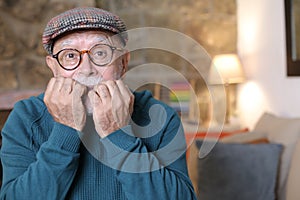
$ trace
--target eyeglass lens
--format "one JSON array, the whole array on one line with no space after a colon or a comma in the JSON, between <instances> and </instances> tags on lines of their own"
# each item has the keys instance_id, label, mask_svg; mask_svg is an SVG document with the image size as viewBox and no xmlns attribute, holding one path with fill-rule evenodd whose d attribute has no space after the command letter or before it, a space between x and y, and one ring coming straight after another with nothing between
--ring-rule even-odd
<instances>
[{"instance_id":1,"label":"eyeglass lens","mask_svg":"<svg viewBox=\"0 0 300 200\"><path fill-rule=\"evenodd\" d=\"M75 49L65 49L59 52L58 55L58 60L61 66L65 68L66 69L72 69L76 68L80 64L81 58L81 54L88 53L89 57L94 64L100 66L107 65L111 60L113 55L113 51L111 47L109 45L99 44L93 47L88 51L79 51Z\"/></svg>"}]
</instances>

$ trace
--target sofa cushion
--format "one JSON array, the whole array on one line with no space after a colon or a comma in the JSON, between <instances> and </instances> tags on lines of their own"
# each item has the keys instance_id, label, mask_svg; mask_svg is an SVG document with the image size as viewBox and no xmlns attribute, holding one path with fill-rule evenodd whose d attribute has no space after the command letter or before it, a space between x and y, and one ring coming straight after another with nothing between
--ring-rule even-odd
<instances>
[{"instance_id":1,"label":"sofa cushion","mask_svg":"<svg viewBox=\"0 0 300 200\"><path fill-rule=\"evenodd\" d=\"M264 113L260 118L255 126L253 131L261 133L267 135L268 139L271 143L279 143L283 145L283 150L280 163L279 176L279 180L277 186L277 192L278 200L286 200L286 188L287 180L289 172L291 159L295 146L300 134L300 118L287 118L279 117L273 114L268 113Z\"/></svg>"},{"instance_id":2,"label":"sofa cushion","mask_svg":"<svg viewBox=\"0 0 300 200\"><path fill-rule=\"evenodd\" d=\"M199 151L204 141L199 140L195 142L199 155L197 159L198 165L197 171L198 173L198 184L197 188L199 200L214 200L218 199L227 200L237 199L250 200L275 200L275 189L279 159L282 147L281 145L275 144L244 144L216 143L214 147L209 154L202 158Z\"/></svg>"},{"instance_id":3,"label":"sofa cushion","mask_svg":"<svg viewBox=\"0 0 300 200\"><path fill-rule=\"evenodd\" d=\"M299 200L300 198L299 186L300 184L300 170L299 172L300 166L300 141L298 138L298 141L294 150L291 162L289 174L287 182L287 192L286 199L289 200Z\"/></svg>"},{"instance_id":4,"label":"sofa cushion","mask_svg":"<svg viewBox=\"0 0 300 200\"><path fill-rule=\"evenodd\" d=\"M269 143L268 139L266 134L264 134L256 132L244 132L246 133L236 134L226 137L222 138L219 140L223 143L238 143L242 144L243 143L253 144L260 143Z\"/></svg>"},{"instance_id":5,"label":"sofa cushion","mask_svg":"<svg viewBox=\"0 0 300 200\"><path fill-rule=\"evenodd\" d=\"M220 138L219 142L226 143L232 143L249 144L268 143L268 139L267 139L265 134L258 133L254 132L250 132L248 131L246 132L239 133L237 134L233 134L226 137ZM188 169L189 175L194 187L196 194L198 194L198 169L197 171L198 165L198 156L199 150L197 149L195 141L198 139L198 140L202 140L205 138L195 138L195 139L190 146L188 152L187 151L188 157L187 155L188 161ZM207 137L206 140L214 141L216 140L211 140Z\"/></svg>"}]
</instances>

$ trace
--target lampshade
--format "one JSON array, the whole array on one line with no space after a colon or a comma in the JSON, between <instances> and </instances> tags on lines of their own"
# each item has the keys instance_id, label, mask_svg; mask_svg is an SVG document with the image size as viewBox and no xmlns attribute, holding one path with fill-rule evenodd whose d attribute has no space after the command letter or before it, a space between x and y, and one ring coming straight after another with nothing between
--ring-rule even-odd
<instances>
[{"instance_id":1,"label":"lampshade","mask_svg":"<svg viewBox=\"0 0 300 200\"><path fill-rule=\"evenodd\" d=\"M210 84L227 84L240 83L244 81L245 79L244 73L241 64L239 57L235 54L220 54L222 55L218 55L213 58L209 74L209 78L208 80Z\"/></svg>"}]
</instances>

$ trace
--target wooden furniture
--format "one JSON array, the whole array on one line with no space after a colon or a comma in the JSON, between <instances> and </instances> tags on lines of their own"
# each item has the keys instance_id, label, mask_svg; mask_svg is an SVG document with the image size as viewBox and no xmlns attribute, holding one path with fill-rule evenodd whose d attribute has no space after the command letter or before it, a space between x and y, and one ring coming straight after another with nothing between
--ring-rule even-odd
<instances>
[{"instance_id":1,"label":"wooden furniture","mask_svg":"<svg viewBox=\"0 0 300 200\"><path fill-rule=\"evenodd\" d=\"M206 139L204 138L211 139L219 139L236 134L241 134L246 132L250 130L247 128L238 128L234 129L234 127L228 128L230 127L226 127L220 132L208 132L206 128L206 131L203 131L204 128L199 127L199 131L200 130L202 129L202 131L191 133L193 132L185 132L185 136L187 145L187 149L186 156L188 160L189 152L189 148L193 141L199 139Z\"/></svg>"}]
</instances>

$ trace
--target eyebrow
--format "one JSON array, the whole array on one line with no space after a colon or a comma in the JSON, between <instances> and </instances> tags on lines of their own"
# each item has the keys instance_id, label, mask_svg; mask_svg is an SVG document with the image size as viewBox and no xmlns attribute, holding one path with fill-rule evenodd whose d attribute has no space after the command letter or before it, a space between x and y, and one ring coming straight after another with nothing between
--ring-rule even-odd
<instances>
[{"instance_id":1,"label":"eyebrow","mask_svg":"<svg viewBox=\"0 0 300 200\"><path fill-rule=\"evenodd\" d=\"M103 42L107 42L105 43L109 44L112 42L108 39L110 38L105 35L101 36L98 36L95 41L98 42L102 43ZM62 47L67 46L73 43L73 40L68 39L64 41L60 44L60 47L64 48Z\"/></svg>"},{"instance_id":2,"label":"eyebrow","mask_svg":"<svg viewBox=\"0 0 300 200\"><path fill-rule=\"evenodd\" d=\"M72 43L71 40L65 40L59 45L62 47L66 46Z\"/></svg>"},{"instance_id":3,"label":"eyebrow","mask_svg":"<svg viewBox=\"0 0 300 200\"><path fill-rule=\"evenodd\" d=\"M105 41L106 43L106 44L110 45L114 45L114 41L112 40L112 36L109 35L105 33L103 34L102 35L97 37L97 38L99 41L97 42L101 42Z\"/></svg>"},{"instance_id":4,"label":"eyebrow","mask_svg":"<svg viewBox=\"0 0 300 200\"><path fill-rule=\"evenodd\" d=\"M102 37L101 36L97 37L97 39L98 41L96 42L106 42L110 43L110 42L107 37Z\"/></svg>"}]
</instances>

